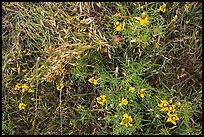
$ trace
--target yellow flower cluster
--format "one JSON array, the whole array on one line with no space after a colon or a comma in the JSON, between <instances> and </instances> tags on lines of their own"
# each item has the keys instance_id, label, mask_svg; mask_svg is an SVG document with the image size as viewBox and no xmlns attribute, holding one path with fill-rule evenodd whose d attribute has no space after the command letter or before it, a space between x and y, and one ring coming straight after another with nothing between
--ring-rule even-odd
<instances>
[{"instance_id":1,"label":"yellow flower cluster","mask_svg":"<svg viewBox=\"0 0 204 137\"><path fill-rule=\"evenodd\" d=\"M19 91L22 89L22 92L28 91L29 93L33 93L35 91L33 89L25 84L17 83L15 86L14 90Z\"/></svg>"},{"instance_id":2,"label":"yellow flower cluster","mask_svg":"<svg viewBox=\"0 0 204 137\"><path fill-rule=\"evenodd\" d=\"M176 125L176 121L180 120L179 119L177 115L178 114L172 114L174 113L176 109L175 110L176 105L172 104L171 105L165 100L161 100L161 104L158 104L158 105L161 109L161 111L167 111L167 113L168 117L167 122L171 122L172 124Z\"/></svg>"},{"instance_id":3,"label":"yellow flower cluster","mask_svg":"<svg viewBox=\"0 0 204 137\"><path fill-rule=\"evenodd\" d=\"M140 14L140 16L135 18L140 21L140 25L142 26L146 24L148 22L148 18L145 12L141 13L143 14ZM114 24L116 31L120 31L122 26L122 23L118 22L120 21L115 21L117 22L114 22ZM160 11L164 13L165 11L166 13L166 4L165 3L159 7L158 11Z\"/></svg>"},{"instance_id":4,"label":"yellow flower cluster","mask_svg":"<svg viewBox=\"0 0 204 137\"><path fill-rule=\"evenodd\" d=\"M125 127L132 126L132 125L133 124L129 123L133 121L131 116L127 116L129 115L125 113L123 116L123 118L121 124L127 126ZM124 98L122 98L122 100L120 104L118 105L120 106L124 105L128 105L128 100ZM144 95L145 89L142 89L138 90L138 92L139 96L140 94L140 97L144 98ZM135 89L135 87L130 86L128 91L132 93L134 93Z\"/></svg>"}]
</instances>

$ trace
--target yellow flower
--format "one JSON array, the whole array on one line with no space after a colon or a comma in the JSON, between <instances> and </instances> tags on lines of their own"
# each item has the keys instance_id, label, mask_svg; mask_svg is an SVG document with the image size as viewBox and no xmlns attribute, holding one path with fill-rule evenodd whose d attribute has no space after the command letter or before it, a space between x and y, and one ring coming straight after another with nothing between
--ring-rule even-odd
<instances>
[{"instance_id":1,"label":"yellow flower","mask_svg":"<svg viewBox=\"0 0 204 137\"><path fill-rule=\"evenodd\" d=\"M15 85L15 89L13 90L20 90L21 88L21 84L19 83Z\"/></svg>"},{"instance_id":2,"label":"yellow flower","mask_svg":"<svg viewBox=\"0 0 204 137\"><path fill-rule=\"evenodd\" d=\"M26 104L22 103L20 103L18 107L19 107L19 110L24 110L26 106Z\"/></svg>"},{"instance_id":3,"label":"yellow flower","mask_svg":"<svg viewBox=\"0 0 204 137\"><path fill-rule=\"evenodd\" d=\"M74 58L79 59L81 58L81 57L80 53L79 55L78 55Z\"/></svg>"},{"instance_id":4,"label":"yellow flower","mask_svg":"<svg viewBox=\"0 0 204 137\"><path fill-rule=\"evenodd\" d=\"M140 21L140 25L143 25L147 22L148 18L145 13L142 13L140 17L136 18Z\"/></svg>"},{"instance_id":5,"label":"yellow flower","mask_svg":"<svg viewBox=\"0 0 204 137\"><path fill-rule=\"evenodd\" d=\"M57 75L59 74L60 75L64 73L64 69L60 68Z\"/></svg>"},{"instance_id":6,"label":"yellow flower","mask_svg":"<svg viewBox=\"0 0 204 137\"><path fill-rule=\"evenodd\" d=\"M123 98L122 99L122 103L123 105L127 105L128 104L128 100Z\"/></svg>"},{"instance_id":7,"label":"yellow flower","mask_svg":"<svg viewBox=\"0 0 204 137\"><path fill-rule=\"evenodd\" d=\"M158 104L158 106L162 108L161 111L168 111L169 110L168 107L168 102L165 100L161 100L161 104Z\"/></svg>"},{"instance_id":8,"label":"yellow flower","mask_svg":"<svg viewBox=\"0 0 204 137\"><path fill-rule=\"evenodd\" d=\"M163 12L163 14L166 10L166 4L162 4L164 5L160 6L159 10Z\"/></svg>"},{"instance_id":9,"label":"yellow flower","mask_svg":"<svg viewBox=\"0 0 204 137\"><path fill-rule=\"evenodd\" d=\"M104 105L104 104L106 100L105 98L107 97L104 95L99 96L101 97L97 97L97 101L99 104Z\"/></svg>"},{"instance_id":10,"label":"yellow flower","mask_svg":"<svg viewBox=\"0 0 204 137\"><path fill-rule=\"evenodd\" d=\"M93 82L94 85L98 84L98 82L95 78Z\"/></svg>"},{"instance_id":11,"label":"yellow flower","mask_svg":"<svg viewBox=\"0 0 204 137\"><path fill-rule=\"evenodd\" d=\"M129 123L133 121L130 115L129 117L128 114L125 113L123 116L123 118L121 124L126 126L126 127L131 126L133 125Z\"/></svg>"},{"instance_id":12,"label":"yellow flower","mask_svg":"<svg viewBox=\"0 0 204 137\"><path fill-rule=\"evenodd\" d=\"M25 84L24 84L20 87L22 88L22 92L24 92L30 88Z\"/></svg>"},{"instance_id":13,"label":"yellow flower","mask_svg":"<svg viewBox=\"0 0 204 137\"><path fill-rule=\"evenodd\" d=\"M138 92L138 93L140 96L140 97L144 98L144 95L145 89L140 89Z\"/></svg>"},{"instance_id":14,"label":"yellow flower","mask_svg":"<svg viewBox=\"0 0 204 137\"><path fill-rule=\"evenodd\" d=\"M122 23L121 23L118 21L114 23L115 28L116 26L116 31L120 31L122 26Z\"/></svg>"},{"instance_id":15,"label":"yellow flower","mask_svg":"<svg viewBox=\"0 0 204 137\"><path fill-rule=\"evenodd\" d=\"M99 83L98 82L96 79L95 80L93 76L92 78L88 80L89 82L95 85Z\"/></svg>"},{"instance_id":16,"label":"yellow flower","mask_svg":"<svg viewBox=\"0 0 204 137\"><path fill-rule=\"evenodd\" d=\"M132 94L135 90L135 87L130 86L129 90Z\"/></svg>"},{"instance_id":17,"label":"yellow flower","mask_svg":"<svg viewBox=\"0 0 204 137\"><path fill-rule=\"evenodd\" d=\"M176 121L180 120L179 119L177 116L177 114L173 114L167 113L168 117L169 116L167 120L167 122L170 122L174 124L175 125L176 125Z\"/></svg>"},{"instance_id":18,"label":"yellow flower","mask_svg":"<svg viewBox=\"0 0 204 137\"><path fill-rule=\"evenodd\" d=\"M34 91L34 89L33 91L30 87L28 90L29 93L33 93Z\"/></svg>"},{"instance_id":19,"label":"yellow flower","mask_svg":"<svg viewBox=\"0 0 204 137\"><path fill-rule=\"evenodd\" d=\"M63 82L62 84L61 82L60 85L57 85L57 90L60 91L64 86Z\"/></svg>"},{"instance_id":20,"label":"yellow flower","mask_svg":"<svg viewBox=\"0 0 204 137\"><path fill-rule=\"evenodd\" d=\"M169 105L168 108L168 112L174 112L175 110L176 105L172 104L173 105Z\"/></svg>"}]
</instances>

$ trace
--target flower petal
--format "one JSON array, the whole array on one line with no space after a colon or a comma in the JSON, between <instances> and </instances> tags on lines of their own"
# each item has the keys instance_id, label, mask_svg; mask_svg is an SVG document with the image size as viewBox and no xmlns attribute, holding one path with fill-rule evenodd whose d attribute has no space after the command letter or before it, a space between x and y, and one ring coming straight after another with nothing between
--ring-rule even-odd
<instances>
[{"instance_id":1,"label":"flower petal","mask_svg":"<svg viewBox=\"0 0 204 137\"><path fill-rule=\"evenodd\" d=\"M117 26L116 29L116 31L120 31L121 30L121 26Z\"/></svg>"},{"instance_id":2,"label":"flower petal","mask_svg":"<svg viewBox=\"0 0 204 137\"><path fill-rule=\"evenodd\" d=\"M144 94L140 94L140 97L144 98Z\"/></svg>"},{"instance_id":3,"label":"flower petal","mask_svg":"<svg viewBox=\"0 0 204 137\"><path fill-rule=\"evenodd\" d=\"M128 117L128 114L125 113L123 116L124 117Z\"/></svg>"},{"instance_id":4,"label":"flower petal","mask_svg":"<svg viewBox=\"0 0 204 137\"><path fill-rule=\"evenodd\" d=\"M170 116L167 120L167 122L170 122L171 120Z\"/></svg>"},{"instance_id":5,"label":"flower petal","mask_svg":"<svg viewBox=\"0 0 204 137\"><path fill-rule=\"evenodd\" d=\"M168 107L164 107L159 111L168 111Z\"/></svg>"},{"instance_id":6,"label":"flower petal","mask_svg":"<svg viewBox=\"0 0 204 137\"><path fill-rule=\"evenodd\" d=\"M172 122L175 126L176 124L177 123L173 120L171 120L171 124Z\"/></svg>"}]
</instances>

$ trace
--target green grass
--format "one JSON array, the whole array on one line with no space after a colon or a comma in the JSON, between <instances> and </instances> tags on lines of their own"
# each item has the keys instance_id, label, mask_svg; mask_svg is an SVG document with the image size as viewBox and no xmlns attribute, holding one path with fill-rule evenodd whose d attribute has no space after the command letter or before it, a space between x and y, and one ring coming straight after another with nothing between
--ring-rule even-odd
<instances>
[{"instance_id":1,"label":"green grass","mask_svg":"<svg viewBox=\"0 0 204 137\"><path fill-rule=\"evenodd\" d=\"M13 2L2 2L2 105L2 134L51 135L98 135L102 134L121 135L202 135L202 30L202 2L169 2L164 13L158 10L164 3L154 2L128 2L124 3L116 2L70 2L58 3L42 2L35 3ZM162 100L166 100L170 104L176 104L175 113L179 119L175 125L167 121L168 117L167 112L162 112L159 106ZM132 117L131 126L125 127L124 122L124 113ZM142 26L138 18L144 11L148 21ZM103 106L97 100L101 94L107 97ZM28 88L17 90L17 84L26 84ZM118 20L121 24L121 30L117 31L114 25ZM22 102L26 104L25 109L19 111L19 106ZM145 88L144 98L137 92ZM91 77L99 82L95 85L90 82ZM127 99L128 105L121 105L122 99ZM129 90L130 86L135 87L133 94ZM119 42L115 43L115 36L120 37ZM63 83L64 87L58 90L57 86ZM29 87L33 92L29 93Z\"/></svg>"}]
</instances>

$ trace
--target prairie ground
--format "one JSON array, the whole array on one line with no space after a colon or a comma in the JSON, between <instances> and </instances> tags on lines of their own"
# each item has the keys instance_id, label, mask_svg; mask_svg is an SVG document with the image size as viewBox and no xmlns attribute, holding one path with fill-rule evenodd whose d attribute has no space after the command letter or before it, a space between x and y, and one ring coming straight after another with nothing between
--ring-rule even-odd
<instances>
[{"instance_id":1,"label":"prairie ground","mask_svg":"<svg viewBox=\"0 0 204 137\"><path fill-rule=\"evenodd\" d=\"M97 135L158 135L162 134L169 135L202 135L202 10L202 2L81 2L2 2L2 134L7 135Z\"/></svg>"}]
</instances>

